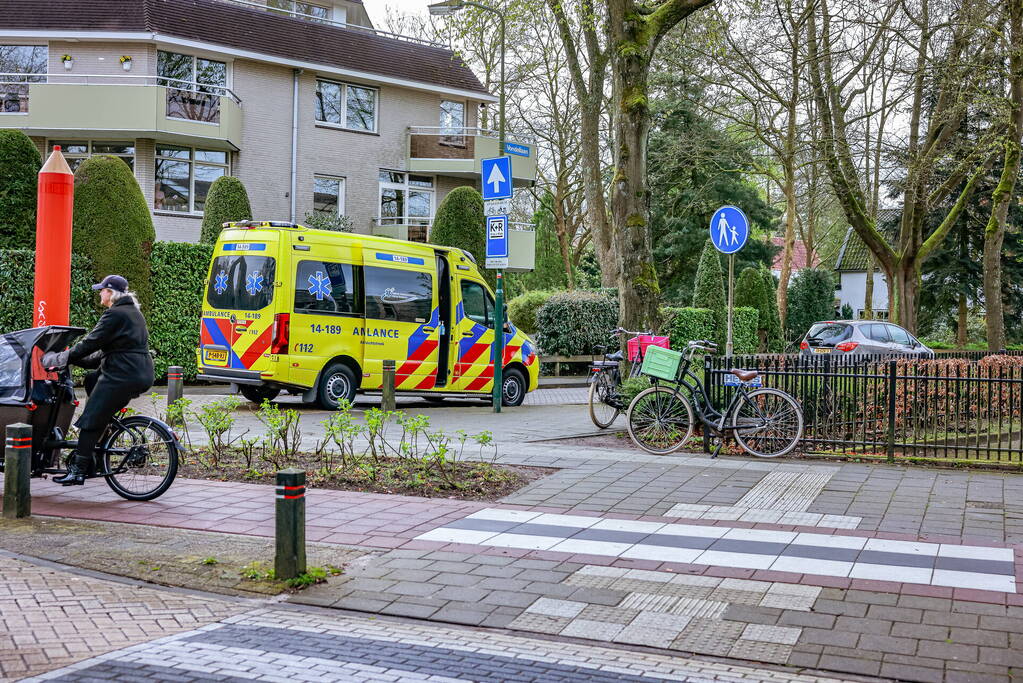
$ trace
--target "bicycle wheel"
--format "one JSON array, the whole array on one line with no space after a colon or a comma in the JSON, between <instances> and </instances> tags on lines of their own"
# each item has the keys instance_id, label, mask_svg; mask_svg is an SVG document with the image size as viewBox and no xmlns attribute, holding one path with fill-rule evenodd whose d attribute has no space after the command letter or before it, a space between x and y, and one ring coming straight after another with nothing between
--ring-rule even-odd
<instances>
[{"instance_id":1,"label":"bicycle wheel","mask_svg":"<svg viewBox=\"0 0 1023 683\"><path fill-rule=\"evenodd\" d=\"M102 446L104 471L113 473L106 476L107 483L118 495L129 500L142 501L155 499L167 490L175 477L178 466L179 450L176 438L170 430L159 421L143 416L132 416L122 420L111 427L110 435Z\"/></svg>"},{"instance_id":2,"label":"bicycle wheel","mask_svg":"<svg viewBox=\"0 0 1023 683\"><path fill-rule=\"evenodd\" d=\"M612 376L612 371L602 371L597 373L589 389L589 413L592 421L599 429L604 429L610 426L621 412L619 393L619 384L616 376Z\"/></svg>"},{"instance_id":3,"label":"bicycle wheel","mask_svg":"<svg viewBox=\"0 0 1023 683\"><path fill-rule=\"evenodd\" d=\"M679 450L692 435L694 418L693 411L688 399L675 391L666 387L657 386L642 391L633 400L628 409L628 432L635 443L644 450L652 454L663 455Z\"/></svg>"},{"instance_id":4,"label":"bicycle wheel","mask_svg":"<svg viewBox=\"0 0 1023 683\"><path fill-rule=\"evenodd\" d=\"M732 417L735 439L744 450L753 455L760 457L776 457L788 453L795 448L802 436L803 430L803 414L798 402L790 395L780 390L771 388L761 388L747 394L748 401L740 401Z\"/></svg>"}]
</instances>

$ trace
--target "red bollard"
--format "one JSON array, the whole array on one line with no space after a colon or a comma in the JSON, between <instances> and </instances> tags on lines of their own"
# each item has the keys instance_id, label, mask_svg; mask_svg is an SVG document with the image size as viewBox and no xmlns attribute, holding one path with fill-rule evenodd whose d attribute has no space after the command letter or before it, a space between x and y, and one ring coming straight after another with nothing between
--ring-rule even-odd
<instances>
[{"instance_id":1,"label":"red bollard","mask_svg":"<svg viewBox=\"0 0 1023 683\"><path fill-rule=\"evenodd\" d=\"M35 281L35 295L33 321L33 327L69 324L70 292L70 277L74 176L62 154L60 146L54 146L54 150L41 169L38 178Z\"/></svg>"}]
</instances>

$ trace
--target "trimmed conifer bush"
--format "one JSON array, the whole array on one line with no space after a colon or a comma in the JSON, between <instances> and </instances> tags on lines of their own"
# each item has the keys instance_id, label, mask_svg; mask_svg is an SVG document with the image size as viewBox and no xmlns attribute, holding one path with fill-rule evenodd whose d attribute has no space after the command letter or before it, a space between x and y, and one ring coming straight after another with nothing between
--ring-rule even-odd
<instances>
[{"instance_id":1,"label":"trimmed conifer bush","mask_svg":"<svg viewBox=\"0 0 1023 683\"><path fill-rule=\"evenodd\" d=\"M802 337L814 322L831 319L835 316L834 293L834 279L832 273L818 269L805 269L798 272L792 280L788 289L787 338L791 341Z\"/></svg>"},{"instance_id":2,"label":"trimmed conifer bush","mask_svg":"<svg viewBox=\"0 0 1023 683\"><path fill-rule=\"evenodd\" d=\"M720 345L724 343L726 322L726 309L727 305L724 278L722 270L720 256L709 238L702 251L696 274L692 304L692 308L705 308L715 312L716 332L715 341Z\"/></svg>"},{"instance_id":3,"label":"trimmed conifer bush","mask_svg":"<svg viewBox=\"0 0 1023 683\"><path fill-rule=\"evenodd\" d=\"M757 309L753 307L734 307L733 312L733 354L748 354L757 353L760 342L760 336L758 332L758 322L759 314ZM724 348L718 350L723 352Z\"/></svg>"},{"instance_id":4,"label":"trimmed conifer bush","mask_svg":"<svg viewBox=\"0 0 1023 683\"><path fill-rule=\"evenodd\" d=\"M204 214L201 227L200 243L211 245L215 244L225 222L248 220L253 218L249 201L245 187L238 178L231 176L223 176L216 179L210 187L204 207Z\"/></svg>"},{"instance_id":5,"label":"trimmed conifer bush","mask_svg":"<svg viewBox=\"0 0 1023 683\"><path fill-rule=\"evenodd\" d=\"M38 149L28 136L18 130L0 129L0 249L34 249L37 194L37 178L42 162Z\"/></svg>"},{"instance_id":6,"label":"trimmed conifer bush","mask_svg":"<svg viewBox=\"0 0 1023 683\"><path fill-rule=\"evenodd\" d=\"M129 166L120 158L107 155L89 157L76 169L73 228L73 251L88 257L94 269L94 277L118 274L126 277L132 290L136 292L144 311L149 311L152 301L150 266L150 255L156 236L151 216L141 190Z\"/></svg>"},{"instance_id":7,"label":"trimmed conifer bush","mask_svg":"<svg viewBox=\"0 0 1023 683\"><path fill-rule=\"evenodd\" d=\"M783 352L785 345L784 336L781 326L777 297L777 283L773 274L766 268L761 268L760 272L767 298L767 310L768 320L764 328L768 331L768 352Z\"/></svg>"},{"instance_id":8,"label":"trimmed conifer bush","mask_svg":"<svg viewBox=\"0 0 1023 683\"><path fill-rule=\"evenodd\" d=\"M461 248L472 255L487 281L494 285L495 273L484 269L486 250L486 242L483 223L484 218L482 195L475 189L468 186L461 186L454 189L445 196L438 207L430 234L430 241L434 244Z\"/></svg>"}]
</instances>

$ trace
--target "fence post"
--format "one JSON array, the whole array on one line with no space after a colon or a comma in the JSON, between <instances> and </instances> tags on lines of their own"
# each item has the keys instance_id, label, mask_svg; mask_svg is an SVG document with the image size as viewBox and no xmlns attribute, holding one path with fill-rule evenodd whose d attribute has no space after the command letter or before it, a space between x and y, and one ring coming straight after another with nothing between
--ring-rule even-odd
<instances>
[{"instance_id":1,"label":"fence post","mask_svg":"<svg viewBox=\"0 0 1023 683\"><path fill-rule=\"evenodd\" d=\"M167 397L168 417L173 425L174 420L171 417L172 413L171 408L173 404L183 396L183 368L180 366L170 366L167 370Z\"/></svg>"},{"instance_id":2,"label":"fence post","mask_svg":"<svg viewBox=\"0 0 1023 683\"><path fill-rule=\"evenodd\" d=\"M306 572L305 525L305 486L306 474L304 470L293 468L278 471L276 478L276 530L275 577L280 580L290 579Z\"/></svg>"},{"instance_id":3,"label":"fence post","mask_svg":"<svg viewBox=\"0 0 1023 683\"><path fill-rule=\"evenodd\" d=\"M888 422L886 454L888 462L894 462L895 458L894 454L896 411L896 382L897 364L895 360L889 360L888 365L888 389L887 393L888 411Z\"/></svg>"},{"instance_id":4,"label":"fence post","mask_svg":"<svg viewBox=\"0 0 1023 683\"><path fill-rule=\"evenodd\" d=\"M30 479L32 448L32 426L22 423L7 425L4 467L4 484L3 517L8 519L31 517Z\"/></svg>"},{"instance_id":5,"label":"fence post","mask_svg":"<svg viewBox=\"0 0 1023 683\"><path fill-rule=\"evenodd\" d=\"M711 370L711 360L709 354L704 354L704 375L703 380L708 394L708 398L712 400L715 398L711 384L712 371ZM703 449L705 453L711 453L710 442L706 427L701 427L704 435L703 440Z\"/></svg>"},{"instance_id":6,"label":"fence post","mask_svg":"<svg viewBox=\"0 0 1023 683\"><path fill-rule=\"evenodd\" d=\"M385 411L392 411L396 409L395 398L395 380L396 364L394 360L384 360L382 372L382 396L381 409Z\"/></svg>"}]
</instances>

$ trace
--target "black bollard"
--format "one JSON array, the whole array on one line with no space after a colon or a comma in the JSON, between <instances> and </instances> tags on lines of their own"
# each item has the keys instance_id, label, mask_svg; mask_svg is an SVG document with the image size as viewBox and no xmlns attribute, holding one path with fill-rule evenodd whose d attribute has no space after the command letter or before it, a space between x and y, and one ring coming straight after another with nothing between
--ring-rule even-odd
<instances>
[{"instance_id":1,"label":"black bollard","mask_svg":"<svg viewBox=\"0 0 1023 683\"><path fill-rule=\"evenodd\" d=\"M275 577L280 580L290 579L306 572L305 527L305 471L293 467L278 472L276 478L276 540Z\"/></svg>"},{"instance_id":2,"label":"black bollard","mask_svg":"<svg viewBox=\"0 0 1023 683\"><path fill-rule=\"evenodd\" d=\"M394 360L383 360L382 385L382 393L381 410L388 411L394 411L396 407L395 396L395 382L396 364Z\"/></svg>"},{"instance_id":3,"label":"black bollard","mask_svg":"<svg viewBox=\"0 0 1023 683\"><path fill-rule=\"evenodd\" d=\"M167 403L168 409L179 399L183 396L183 368L180 366L169 366L167 372ZM173 423L176 420L169 420Z\"/></svg>"},{"instance_id":4,"label":"black bollard","mask_svg":"<svg viewBox=\"0 0 1023 683\"><path fill-rule=\"evenodd\" d=\"M3 517L7 519L31 517L30 481L32 446L32 427L22 422L6 426L6 443L4 463L4 484Z\"/></svg>"}]
</instances>

